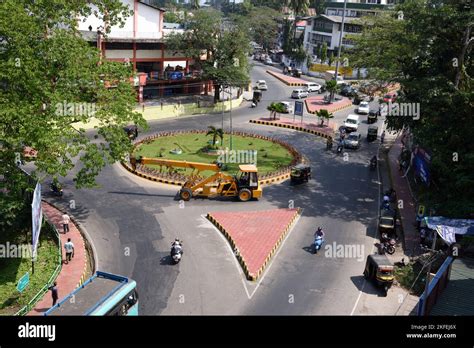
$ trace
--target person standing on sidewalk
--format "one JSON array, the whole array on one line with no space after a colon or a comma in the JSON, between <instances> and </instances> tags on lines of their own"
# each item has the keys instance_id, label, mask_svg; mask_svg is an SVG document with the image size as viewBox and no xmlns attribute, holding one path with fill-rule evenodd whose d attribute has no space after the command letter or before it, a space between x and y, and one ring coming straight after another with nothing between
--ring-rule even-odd
<instances>
[{"instance_id":1,"label":"person standing on sidewalk","mask_svg":"<svg viewBox=\"0 0 474 348\"><path fill-rule=\"evenodd\" d=\"M69 228L70 218L68 214L64 211L62 217L62 221L64 232L65 233L69 232Z\"/></svg>"},{"instance_id":2,"label":"person standing on sidewalk","mask_svg":"<svg viewBox=\"0 0 474 348\"><path fill-rule=\"evenodd\" d=\"M68 264L74 256L74 244L72 243L70 238L69 237L67 243L64 244L64 248L66 253L66 264Z\"/></svg>"},{"instance_id":3,"label":"person standing on sidewalk","mask_svg":"<svg viewBox=\"0 0 474 348\"><path fill-rule=\"evenodd\" d=\"M385 131L383 131L383 133L381 135L381 144L385 143L384 142L385 135Z\"/></svg>"},{"instance_id":4,"label":"person standing on sidewalk","mask_svg":"<svg viewBox=\"0 0 474 348\"><path fill-rule=\"evenodd\" d=\"M56 306L55 305L58 299L58 295L57 282L54 282L53 285L48 288L48 290L51 290L52 300L53 301L52 306Z\"/></svg>"}]
</instances>

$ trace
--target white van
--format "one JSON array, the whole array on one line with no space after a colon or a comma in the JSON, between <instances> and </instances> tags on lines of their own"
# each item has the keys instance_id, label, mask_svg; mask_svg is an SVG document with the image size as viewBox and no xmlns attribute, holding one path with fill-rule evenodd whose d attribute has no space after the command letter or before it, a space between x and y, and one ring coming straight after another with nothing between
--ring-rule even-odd
<instances>
[{"instance_id":1,"label":"white van","mask_svg":"<svg viewBox=\"0 0 474 348\"><path fill-rule=\"evenodd\" d=\"M296 89L292 91L291 98L296 99L304 98L308 97L308 91L307 91L303 89Z\"/></svg>"},{"instance_id":2,"label":"white van","mask_svg":"<svg viewBox=\"0 0 474 348\"><path fill-rule=\"evenodd\" d=\"M317 92L321 93L321 85L317 83L313 82L309 82L305 84L306 90L311 93L312 92Z\"/></svg>"},{"instance_id":3,"label":"white van","mask_svg":"<svg viewBox=\"0 0 474 348\"><path fill-rule=\"evenodd\" d=\"M358 130L359 122L360 124L359 116L354 114L349 114L344 122L344 128L345 128L347 132L357 131Z\"/></svg>"}]
</instances>

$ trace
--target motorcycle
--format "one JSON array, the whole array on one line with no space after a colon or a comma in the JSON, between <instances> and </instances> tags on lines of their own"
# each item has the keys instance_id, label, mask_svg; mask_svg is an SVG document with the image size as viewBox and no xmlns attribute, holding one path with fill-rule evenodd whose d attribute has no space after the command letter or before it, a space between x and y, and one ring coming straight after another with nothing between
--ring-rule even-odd
<instances>
[{"instance_id":1,"label":"motorcycle","mask_svg":"<svg viewBox=\"0 0 474 348\"><path fill-rule=\"evenodd\" d=\"M50 186L50 188L53 194L57 196L63 196L63 190L61 186L53 183L51 183Z\"/></svg>"},{"instance_id":2,"label":"motorcycle","mask_svg":"<svg viewBox=\"0 0 474 348\"><path fill-rule=\"evenodd\" d=\"M375 160L371 160L369 164L371 170L375 170L377 166L377 161Z\"/></svg>"},{"instance_id":3,"label":"motorcycle","mask_svg":"<svg viewBox=\"0 0 474 348\"><path fill-rule=\"evenodd\" d=\"M337 150L337 154L341 154L343 150L343 146L342 144L338 144Z\"/></svg>"},{"instance_id":4,"label":"motorcycle","mask_svg":"<svg viewBox=\"0 0 474 348\"><path fill-rule=\"evenodd\" d=\"M181 242L178 244L173 243L171 248L170 255L174 263L175 264L179 263L182 257L183 253L182 246L182 242Z\"/></svg>"},{"instance_id":5,"label":"motorcycle","mask_svg":"<svg viewBox=\"0 0 474 348\"><path fill-rule=\"evenodd\" d=\"M317 236L314 241L312 247L313 245L313 254L317 254L317 252L321 249L322 245L324 242L324 238L321 236Z\"/></svg>"},{"instance_id":6,"label":"motorcycle","mask_svg":"<svg viewBox=\"0 0 474 348\"><path fill-rule=\"evenodd\" d=\"M395 248L396 242L395 238L389 238L387 234L386 233L382 233L381 237L381 241L380 254L383 254L387 253L390 255L394 254L395 252Z\"/></svg>"},{"instance_id":7,"label":"motorcycle","mask_svg":"<svg viewBox=\"0 0 474 348\"><path fill-rule=\"evenodd\" d=\"M382 204L382 209L387 210L391 210L390 203L390 201L383 201Z\"/></svg>"}]
</instances>

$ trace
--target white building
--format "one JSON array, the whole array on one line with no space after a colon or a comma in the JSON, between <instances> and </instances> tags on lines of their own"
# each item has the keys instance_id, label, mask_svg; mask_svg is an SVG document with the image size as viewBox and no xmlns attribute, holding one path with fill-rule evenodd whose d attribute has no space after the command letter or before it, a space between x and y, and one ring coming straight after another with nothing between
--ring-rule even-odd
<instances>
[{"instance_id":1,"label":"white building","mask_svg":"<svg viewBox=\"0 0 474 348\"><path fill-rule=\"evenodd\" d=\"M307 22L304 39L304 47L310 55L318 55L319 48L325 41L328 48L328 52L337 50L339 44L339 40L342 23L342 19L344 4L344 0L333 0L330 2L326 3L326 9L324 14L320 14L309 19ZM342 43L343 47L352 47L351 40L344 38L345 34L356 34L362 31L362 26L356 23L358 18L367 15L377 15L378 12L392 8L398 0L347 0L343 36Z\"/></svg>"}]
</instances>

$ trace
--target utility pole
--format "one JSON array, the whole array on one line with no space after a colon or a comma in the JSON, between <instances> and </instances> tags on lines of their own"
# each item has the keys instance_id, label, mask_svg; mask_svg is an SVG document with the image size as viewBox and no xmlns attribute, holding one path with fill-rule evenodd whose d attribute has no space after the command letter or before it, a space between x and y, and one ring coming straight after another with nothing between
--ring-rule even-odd
<instances>
[{"instance_id":1,"label":"utility pole","mask_svg":"<svg viewBox=\"0 0 474 348\"><path fill-rule=\"evenodd\" d=\"M338 55L337 56L335 74L334 79L335 79L337 83L338 72L339 66L341 53L342 43L343 33L344 29L345 19L346 10L347 0L344 0L343 12L342 19L340 34L339 39Z\"/></svg>"},{"instance_id":2,"label":"utility pole","mask_svg":"<svg viewBox=\"0 0 474 348\"><path fill-rule=\"evenodd\" d=\"M430 282L431 266L437 256L435 255L433 260L429 262L427 272L425 286L423 297L423 304L421 314L425 314L427 299L429 286ZM432 245L431 250L436 254L436 249L435 251L437 236L438 233L435 229L434 233ZM432 216L433 210L430 210L430 217Z\"/></svg>"},{"instance_id":3,"label":"utility pole","mask_svg":"<svg viewBox=\"0 0 474 348\"><path fill-rule=\"evenodd\" d=\"M230 92L230 150L233 150L233 140L232 135L233 131L232 124L232 87L231 85L229 86Z\"/></svg>"}]
</instances>

